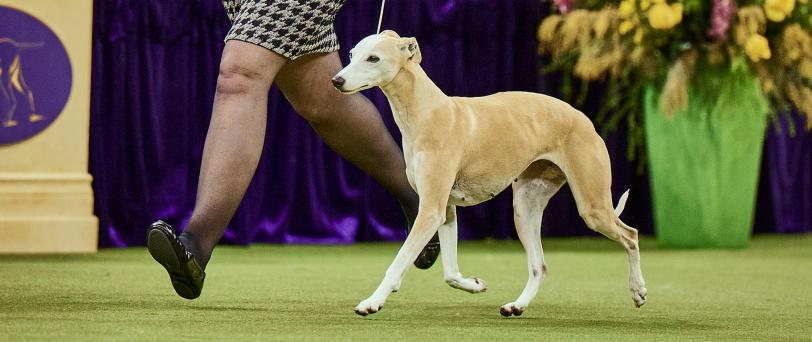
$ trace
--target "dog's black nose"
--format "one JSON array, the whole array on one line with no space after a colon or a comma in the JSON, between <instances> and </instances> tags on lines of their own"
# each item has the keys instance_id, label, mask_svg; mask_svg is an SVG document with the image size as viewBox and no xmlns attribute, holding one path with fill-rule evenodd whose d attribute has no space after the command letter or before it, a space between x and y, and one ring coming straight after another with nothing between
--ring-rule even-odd
<instances>
[{"instance_id":1,"label":"dog's black nose","mask_svg":"<svg viewBox=\"0 0 812 342\"><path fill-rule=\"evenodd\" d=\"M346 80L342 77L338 76L335 77L331 79L333 85L337 88L339 88L344 85L345 81Z\"/></svg>"}]
</instances>

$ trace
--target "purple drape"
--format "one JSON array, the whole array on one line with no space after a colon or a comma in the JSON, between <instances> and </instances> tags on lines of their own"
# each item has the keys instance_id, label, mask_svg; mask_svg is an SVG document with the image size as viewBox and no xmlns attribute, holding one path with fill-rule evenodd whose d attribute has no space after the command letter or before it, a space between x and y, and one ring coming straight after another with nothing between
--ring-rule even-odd
<instances>
[{"instance_id":1,"label":"purple drape","mask_svg":"<svg viewBox=\"0 0 812 342\"><path fill-rule=\"evenodd\" d=\"M210 114L222 41L229 25L219 0L132 1L120 0L95 0L91 115L91 169L96 200L95 214L100 218L100 244L106 247L144 244L146 226L157 217L181 226L186 222L193 207L202 148ZM403 219L396 202L382 187L332 152L286 102L277 90L270 94L266 142L261 162L244 200L224 236L224 243L278 242L287 243L345 243L374 240L398 240L404 238ZM539 77L539 60L536 54L535 30L547 7L536 0L406 0L388 2L383 27L418 39L424 57L422 64L431 78L449 95L473 96L508 90L535 90L555 94L556 84ZM612 159L615 199L629 187L632 193L623 219L643 232L651 232L651 212L647 176L634 174L634 163L626 160L625 132L619 131L606 138ZM460 237L469 239L486 237L505 238L514 237L510 190L490 202L471 208L460 208ZM344 59L350 46L375 30L380 0L350 0L339 13L336 24ZM544 235L592 234L579 219L571 194L566 187L551 202L544 217ZM385 99L377 89L364 93L376 104L394 136L400 140ZM798 228L810 230L808 190L803 219ZM805 154L797 162L809 166L808 133ZM597 97L583 111L595 114ZM765 206L781 203L801 207L794 200L787 202L770 201Z\"/></svg>"},{"instance_id":2,"label":"purple drape","mask_svg":"<svg viewBox=\"0 0 812 342\"><path fill-rule=\"evenodd\" d=\"M812 231L812 134L805 131L806 120L797 113L792 113L790 117L780 116L777 126L769 129L765 145L759 200L760 213L757 217L757 229L761 231L773 231L781 233L799 233ZM790 133L790 120L796 131L794 135Z\"/></svg>"}]
</instances>

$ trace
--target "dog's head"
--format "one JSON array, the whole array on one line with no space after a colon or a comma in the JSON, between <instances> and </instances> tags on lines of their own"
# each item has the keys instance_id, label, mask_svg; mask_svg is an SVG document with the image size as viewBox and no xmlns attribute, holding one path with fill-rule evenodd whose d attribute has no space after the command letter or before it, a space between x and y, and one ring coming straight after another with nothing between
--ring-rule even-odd
<instances>
[{"instance_id":1,"label":"dog's head","mask_svg":"<svg viewBox=\"0 0 812 342\"><path fill-rule=\"evenodd\" d=\"M350 94L377 86L385 85L392 81L402 67L408 63L421 63L421 56L419 47L415 38L403 38L393 31L388 30L375 35L368 36L359 42L350 52L350 63L333 77L332 82L337 89L343 93Z\"/></svg>"}]
</instances>

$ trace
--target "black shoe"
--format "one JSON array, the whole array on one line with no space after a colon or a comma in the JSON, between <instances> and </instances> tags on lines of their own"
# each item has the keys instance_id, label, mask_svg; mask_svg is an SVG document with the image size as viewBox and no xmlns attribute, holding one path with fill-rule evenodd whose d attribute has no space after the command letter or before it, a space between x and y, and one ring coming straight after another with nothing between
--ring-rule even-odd
<instances>
[{"instance_id":1,"label":"black shoe","mask_svg":"<svg viewBox=\"0 0 812 342\"><path fill-rule=\"evenodd\" d=\"M436 233L431 240L427 244L423 249L414 262L415 267L422 269L428 269L434 264L438 257L440 253L440 246L439 239Z\"/></svg>"},{"instance_id":2,"label":"black shoe","mask_svg":"<svg viewBox=\"0 0 812 342\"><path fill-rule=\"evenodd\" d=\"M182 297L188 299L194 299L200 296L204 282L205 277L205 273L195 258L187 249L176 235L171 225L159 220L152 224L148 231L148 237L147 246L151 256L167 270L169 274L171 282L177 294Z\"/></svg>"}]
</instances>

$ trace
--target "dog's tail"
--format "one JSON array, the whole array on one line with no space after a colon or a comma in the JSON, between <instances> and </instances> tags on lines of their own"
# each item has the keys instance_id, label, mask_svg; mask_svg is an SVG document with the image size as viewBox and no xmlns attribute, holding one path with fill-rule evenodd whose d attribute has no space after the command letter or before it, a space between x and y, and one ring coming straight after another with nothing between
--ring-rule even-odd
<instances>
[{"instance_id":1,"label":"dog's tail","mask_svg":"<svg viewBox=\"0 0 812 342\"><path fill-rule=\"evenodd\" d=\"M615 215L618 216L622 213L625 207L626 202L628 198L630 190L625 191L618 201L617 207L614 210Z\"/></svg>"}]
</instances>

